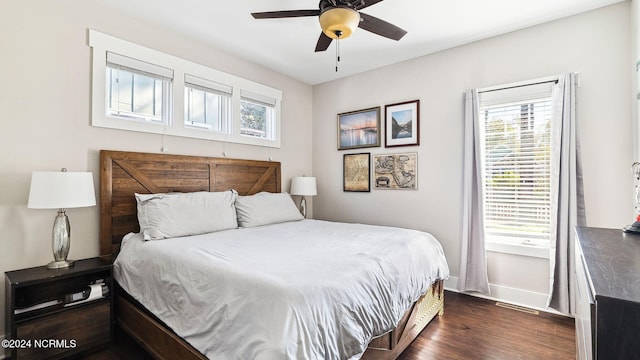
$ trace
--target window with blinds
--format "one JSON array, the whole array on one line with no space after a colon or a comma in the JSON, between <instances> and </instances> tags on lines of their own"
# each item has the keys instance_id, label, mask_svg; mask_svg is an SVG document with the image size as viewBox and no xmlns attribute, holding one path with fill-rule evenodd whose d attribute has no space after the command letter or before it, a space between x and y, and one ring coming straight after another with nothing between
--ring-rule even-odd
<instances>
[{"instance_id":1,"label":"window with blinds","mask_svg":"<svg viewBox=\"0 0 640 360\"><path fill-rule=\"evenodd\" d=\"M248 91L241 90L241 112L240 131L241 135L246 136L268 139L273 139L275 135L275 109L276 99Z\"/></svg>"},{"instance_id":2,"label":"window with blinds","mask_svg":"<svg viewBox=\"0 0 640 360\"><path fill-rule=\"evenodd\" d=\"M168 124L168 112L173 74L173 70L107 51L107 108L106 115L121 118L135 120L141 120L163 124Z\"/></svg>"},{"instance_id":3,"label":"window with blinds","mask_svg":"<svg viewBox=\"0 0 640 360\"><path fill-rule=\"evenodd\" d=\"M481 138L482 174L484 209L484 232L486 241L505 244L549 246L551 190L550 177L551 131L551 90L553 82L486 91L479 94L479 103Z\"/></svg>"},{"instance_id":4,"label":"window with blinds","mask_svg":"<svg viewBox=\"0 0 640 360\"><path fill-rule=\"evenodd\" d=\"M226 134L230 132L232 87L188 74L185 74L185 126L187 127L217 132Z\"/></svg>"},{"instance_id":5,"label":"window with blinds","mask_svg":"<svg viewBox=\"0 0 640 360\"><path fill-rule=\"evenodd\" d=\"M281 124L282 90L239 77L213 68L89 29L89 44L92 49L91 126L218 141L279 148L281 144Z\"/></svg>"}]
</instances>

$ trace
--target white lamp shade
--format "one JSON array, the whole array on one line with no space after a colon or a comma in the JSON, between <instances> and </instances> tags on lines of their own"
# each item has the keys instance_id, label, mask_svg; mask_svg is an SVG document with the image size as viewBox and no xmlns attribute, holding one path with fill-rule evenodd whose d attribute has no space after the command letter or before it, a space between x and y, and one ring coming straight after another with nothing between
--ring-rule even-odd
<instances>
[{"instance_id":1,"label":"white lamp shade","mask_svg":"<svg viewBox=\"0 0 640 360\"><path fill-rule=\"evenodd\" d=\"M290 193L292 195L309 196L313 196L317 195L316 181L316 177L293 177L292 180Z\"/></svg>"},{"instance_id":2,"label":"white lamp shade","mask_svg":"<svg viewBox=\"0 0 640 360\"><path fill-rule=\"evenodd\" d=\"M28 203L28 208L39 209L61 209L93 206L96 205L95 192L93 180L93 174L90 172L73 172L60 171L56 172L33 172L31 182Z\"/></svg>"}]
</instances>

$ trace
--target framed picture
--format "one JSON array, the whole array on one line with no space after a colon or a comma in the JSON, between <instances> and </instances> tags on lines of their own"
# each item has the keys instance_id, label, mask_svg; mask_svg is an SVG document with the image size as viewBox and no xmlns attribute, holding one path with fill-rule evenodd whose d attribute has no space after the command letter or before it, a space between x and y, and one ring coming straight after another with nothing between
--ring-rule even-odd
<instances>
[{"instance_id":1,"label":"framed picture","mask_svg":"<svg viewBox=\"0 0 640 360\"><path fill-rule=\"evenodd\" d=\"M419 123L420 119L419 116L420 100L414 100L406 102L387 105L385 107L385 147L408 146L415 145L419 145Z\"/></svg>"},{"instance_id":2,"label":"framed picture","mask_svg":"<svg viewBox=\"0 0 640 360\"><path fill-rule=\"evenodd\" d=\"M410 190L417 190L417 153L401 153L397 154L386 154L374 155L373 161L374 173L374 189L387 189Z\"/></svg>"},{"instance_id":3,"label":"framed picture","mask_svg":"<svg viewBox=\"0 0 640 360\"><path fill-rule=\"evenodd\" d=\"M348 192L370 192L370 153L359 153L357 154L345 154L343 158L343 191Z\"/></svg>"},{"instance_id":4,"label":"framed picture","mask_svg":"<svg viewBox=\"0 0 640 360\"><path fill-rule=\"evenodd\" d=\"M371 108L338 114L338 150L352 149L357 148L375 147L380 146L381 141L380 130L380 107Z\"/></svg>"}]
</instances>

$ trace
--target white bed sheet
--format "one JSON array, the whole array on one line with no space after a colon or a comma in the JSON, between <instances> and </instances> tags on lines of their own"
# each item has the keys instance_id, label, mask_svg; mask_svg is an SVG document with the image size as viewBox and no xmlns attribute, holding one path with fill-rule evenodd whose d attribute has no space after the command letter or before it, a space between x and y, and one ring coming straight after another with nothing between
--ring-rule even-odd
<instances>
[{"instance_id":1,"label":"white bed sheet","mask_svg":"<svg viewBox=\"0 0 640 360\"><path fill-rule=\"evenodd\" d=\"M183 338L208 357L215 359L358 359L372 338L393 329L404 313L436 280L448 278L449 269L440 243L429 233L399 228L308 220L252 228L228 230L209 234L153 241L143 241L141 234L130 234L126 236L114 265L114 277L124 289Z\"/></svg>"}]
</instances>

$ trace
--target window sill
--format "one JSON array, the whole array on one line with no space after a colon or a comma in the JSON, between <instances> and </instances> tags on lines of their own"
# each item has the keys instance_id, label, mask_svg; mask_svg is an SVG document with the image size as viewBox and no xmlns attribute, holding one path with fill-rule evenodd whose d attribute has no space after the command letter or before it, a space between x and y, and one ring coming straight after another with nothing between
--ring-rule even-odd
<instances>
[{"instance_id":1,"label":"window sill","mask_svg":"<svg viewBox=\"0 0 640 360\"><path fill-rule=\"evenodd\" d=\"M549 254L550 252L548 247L546 247L535 245L531 245L513 244L507 243L491 242L487 241L485 244L486 251L524 256L539 258L549 259Z\"/></svg>"}]
</instances>

